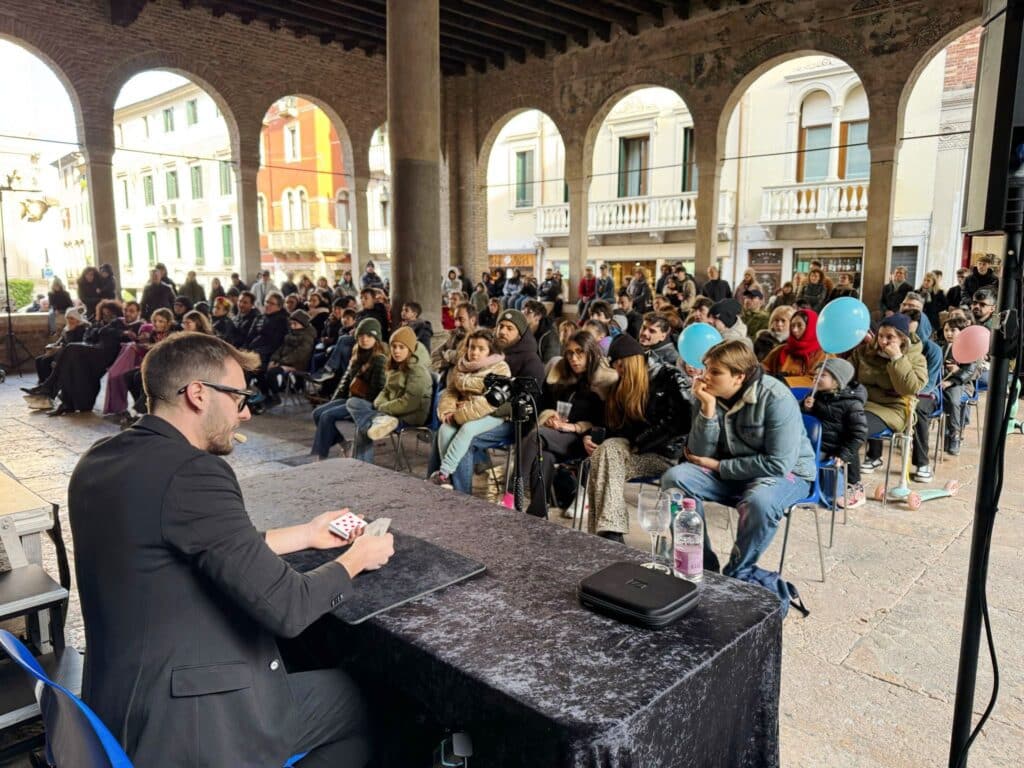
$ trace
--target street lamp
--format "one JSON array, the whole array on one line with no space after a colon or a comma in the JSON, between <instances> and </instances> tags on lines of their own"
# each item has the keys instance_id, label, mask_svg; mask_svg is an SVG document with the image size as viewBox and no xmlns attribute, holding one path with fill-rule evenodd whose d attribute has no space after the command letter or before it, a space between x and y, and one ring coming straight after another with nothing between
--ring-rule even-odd
<instances>
[{"instance_id":1,"label":"street lamp","mask_svg":"<svg viewBox=\"0 0 1024 768\"><path fill-rule=\"evenodd\" d=\"M6 369L0 367L0 382L6 377L6 370L19 370L22 362L32 359L32 355L23 342L18 339L14 333L8 271L8 262L6 248L6 235L4 221L4 192L31 193L38 193L42 190L18 188L17 184L21 179L20 174L15 171L6 176L6 183L0 187L0 256L2 263L4 290L4 305L7 320L6 343L7 354ZM31 222L39 222L50 207L50 203L43 199L26 199L21 202L21 218ZM19 356L18 347L24 352L25 358Z\"/></svg>"}]
</instances>

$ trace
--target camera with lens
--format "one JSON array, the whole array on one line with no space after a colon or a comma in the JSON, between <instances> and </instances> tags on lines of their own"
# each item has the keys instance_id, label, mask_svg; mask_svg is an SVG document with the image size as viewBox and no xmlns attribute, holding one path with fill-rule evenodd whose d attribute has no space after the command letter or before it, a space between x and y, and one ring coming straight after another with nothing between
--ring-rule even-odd
<instances>
[{"instance_id":1,"label":"camera with lens","mask_svg":"<svg viewBox=\"0 0 1024 768\"><path fill-rule=\"evenodd\" d=\"M497 408L506 403L511 404L513 421L526 421L535 413L535 400L541 396L541 392L538 382L532 377L510 377L497 374L488 374L484 380L485 390L484 395L487 402L492 406Z\"/></svg>"}]
</instances>

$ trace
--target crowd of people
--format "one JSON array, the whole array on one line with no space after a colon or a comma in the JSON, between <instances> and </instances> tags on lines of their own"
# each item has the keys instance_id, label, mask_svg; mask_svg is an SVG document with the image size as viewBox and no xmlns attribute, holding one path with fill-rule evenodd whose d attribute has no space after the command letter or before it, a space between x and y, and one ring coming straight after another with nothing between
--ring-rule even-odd
<instances>
[{"instance_id":1,"label":"crowd of people","mask_svg":"<svg viewBox=\"0 0 1024 768\"><path fill-rule=\"evenodd\" d=\"M768 295L751 269L734 288L712 266L700 286L683 267L666 264L653 284L639 265L624 285L616 286L606 266L587 268L579 282L576 318L562 317L562 277L547 269L542 283L518 270L486 272L472 291L457 269L443 279L445 339L434 342L434 330L415 301L395 307L371 262L357 283L347 271L334 283L289 275L279 288L266 270L249 287L235 274L226 290L216 281L206 291L191 272L180 287L156 264L138 302L110 299L109 270L89 270L81 278L89 299L66 309L62 335L37 361L40 383L26 392L29 405L55 415L92 408L104 375L109 376L104 410L129 423L147 411L139 370L150 347L182 329L215 336L259 358L249 377L249 409L254 415L280 404L283 389L293 385L319 403L312 412L315 429L312 454L325 459L337 443L355 458L372 463L375 443L400 429L436 424L428 481L471 494L474 472L488 465L486 451L512 443L511 407L487 397L489 376L533 380L535 418L521 445L528 513L545 518L553 505L569 516L589 507L589 531L621 542L630 527L623 486L632 478L660 476L664 487L680 487L699 502L717 501L741 507L741 523L725 573L771 586L776 583L755 565L788 505L806 495L815 476L815 456L801 426L800 413L814 414L823 424L822 456L845 466L848 485L837 502L851 509L866 503L862 476L882 467L880 434L887 430L912 436L913 480L930 482L929 422L940 408L947 414L944 450L958 455L966 415L963 403L986 365L959 365L949 353L955 337L971 324L993 325L998 281L991 258L983 256L971 270L958 270L956 287L944 292L941 273L929 272L915 291L897 266L876 302L877 322L861 345L839 357L825 355L817 336L818 315L831 300L856 294L851 275L838 275L835 284L816 262ZM697 370L679 358L679 335L692 323L708 323L723 337ZM576 500L574 473L582 460L590 461L584 495ZM789 389L817 382L813 394L798 402ZM706 563L715 568L718 560L707 544Z\"/></svg>"}]
</instances>

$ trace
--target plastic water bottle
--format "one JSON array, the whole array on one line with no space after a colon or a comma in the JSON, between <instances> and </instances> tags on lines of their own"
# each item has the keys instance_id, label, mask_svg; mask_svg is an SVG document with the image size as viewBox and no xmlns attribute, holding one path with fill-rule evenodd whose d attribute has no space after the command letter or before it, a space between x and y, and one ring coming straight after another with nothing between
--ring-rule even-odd
<instances>
[{"instance_id":1,"label":"plastic water bottle","mask_svg":"<svg viewBox=\"0 0 1024 768\"><path fill-rule=\"evenodd\" d=\"M675 517L673 528L674 574L697 584L701 583L703 576L703 521L697 512L695 499L683 498L681 505L681 510Z\"/></svg>"}]
</instances>

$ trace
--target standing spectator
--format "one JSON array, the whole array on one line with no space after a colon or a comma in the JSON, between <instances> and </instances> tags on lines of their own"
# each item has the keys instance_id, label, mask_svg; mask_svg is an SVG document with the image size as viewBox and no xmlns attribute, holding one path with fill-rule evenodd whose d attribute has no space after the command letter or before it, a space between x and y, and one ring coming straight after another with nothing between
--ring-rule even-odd
<instances>
[{"instance_id":1,"label":"standing spectator","mask_svg":"<svg viewBox=\"0 0 1024 768\"><path fill-rule=\"evenodd\" d=\"M96 309L101 299L99 273L95 267L87 266L83 271L77 282L78 299L85 305L87 319L91 322L97 321Z\"/></svg>"},{"instance_id":2,"label":"standing spectator","mask_svg":"<svg viewBox=\"0 0 1024 768\"><path fill-rule=\"evenodd\" d=\"M892 273L890 281L883 286L879 307L883 313L884 317L888 317L899 312L900 308L907 293L911 291L912 287L906 280L906 269L902 267L896 267Z\"/></svg>"},{"instance_id":3,"label":"standing spectator","mask_svg":"<svg viewBox=\"0 0 1024 768\"><path fill-rule=\"evenodd\" d=\"M175 295L178 295L177 283L169 276L167 268L163 263L157 262L153 268L159 271L161 281L170 286Z\"/></svg>"},{"instance_id":4,"label":"standing spectator","mask_svg":"<svg viewBox=\"0 0 1024 768\"><path fill-rule=\"evenodd\" d=\"M964 285L967 277L971 272L965 268L959 268L956 272L957 284L950 289L946 295L948 307L953 308L969 305L970 299L970 294L966 294L964 290Z\"/></svg>"},{"instance_id":5,"label":"standing spectator","mask_svg":"<svg viewBox=\"0 0 1024 768\"><path fill-rule=\"evenodd\" d=\"M747 328L747 335L754 340L760 332L768 327L769 321L769 315L763 308L763 293L758 289L747 289L744 293L742 300L743 308L742 319Z\"/></svg>"},{"instance_id":6,"label":"standing spectator","mask_svg":"<svg viewBox=\"0 0 1024 768\"><path fill-rule=\"evenodd\" d=\"M599 269L599 276L596 281L595 288L596 293L595 298L610 303L614 303L616 296L616 290L614 278L609 273L607 264L602 264Z\"/></svg>"},{"instance_id":7,"label":"standing spectator","mask_svg":"<svg viewBox=\"0 0 1024 768\"><path fill-rule=\"evenodd\" d=\"M593 267L587 265L584 275L579 281L577 289L578 299L577 307L579 316L583 316L587 305L597 296L597 280L594 275Z\"/></svg>"},{"instance_id":8,"label":"standing spectator","mask_svg":"<svg viewBox=\"0 0 1024 768\"><path fill-rule=\"evenodd\" d=\"M52 335L59 328L64 328L66 312L74 306L74 302L60 278L54 277L48 294L49 308L49 330Z\"/></svg>"},{"instance_id":9,"label":"standing spectator","mask_svg":"<svg viewBox=\"0 0 1024 768\"><path fill-rule=\"evenodd\" d=\"M682 316L689 312L698 295L696 284L692 278L688 275L686 268L681 265L676 268L675 276L678 287L678 295L679 301L677 305Z\"/></svg>"},{"instance_id":10,"label":"standing spectator","mask_svg":"<svg viewBox=\"0 0 1024 768\"><path fill-rule=\"evenodd\" d=\"M206 301L206 294L202 285L198 283L196 271L189 271L180 289L180 295L187 297L192 301L193 305L199 302Z\"/></svg>"},{"instance_id":11,"label":"standing spectator","mask_svg":"<svg viewBox=\"0 0 1024 768\"><path fill-rule=\"evenodd\" d=\"M502 303L503 307L511 309L515 309L514 302L519 295L523 287L523 281L521 272L518 268L513 270L513 274L511 278L507 279L504 285Z\"/></svg>"},{"instance_id":12,"label":"standing spectator","mask_svg":"<svg viewBox=\"0 0 1024 768\"><path fill-rule=\"evenodd\" d=\"M363 290L370 288L384 289L384 283L380 276L376 273L374 261L368 261L366 265L365 270L361 278L361 286Z\"/></svg>"},{"instance_id":13,"label":"standing spectator","mask_svg":"<svg viewBox=\"0 0 1024 768\"><path fill-rule=\"evenodd\" d=\"M545 273L545 278L539 287L538 296L539 300L543 302L549 302L553 304L551 317L555 319L561 317L563 301L562 296L562 282L560 276L556 275L553 269L548 268Z\"/></svg>"},{"instance_id":14,"label":"standing spectator","mask_svg":"<svg viewBox=\"0 0 1024 768\"><path fill-rule=\"evenodd\" d=\"M654 291L654 295L664 295L666 285L673 272L672 266L665 261L660 268L660 275L656 283Z\"/></svg>"},{"instance_id":15,"label":"standing spectator","mask_svg":"<svg viewBox=\"0 0 1024 768\"><path fill-rule=\"evenodd\" d=\"M106 263L101 265L98 271L98 291L101 300L119 300L116 281L112 266Z\"/></svg>"},{"instance_id":16,"label":"standing spectator","mask_svg":"<svg viewBox=\"0 0 1024 768\"><path fill-rule=\"evenodd\" d=\"M929 319L930 329L938 329L942 326L940 315L948 309L948 304L945 292L942 289L939 278L935 272L927 272L923 278L921 287L916 292L921 296L923 303L922 313Z\"/></svg>"},{"instance_id":17,"label":"standing spectator","mask_svg":"<svg viewBox=\"0 0 1024 768\"><path fill-rule=\"evenodd\" d=\"M638 266L634 270L632 279L628 285L626 291L632 300L633 308L640 316L651 310L653 298L651 288L647 280L644 270Z\"/></svg>"},{"instance_id":18,"label":"standing spectator","mask_svg":"<svg viewBox=\"0 0 1024 768\"><path fill-rule=\"evenodd\" d=\"M354 282L351 270L347 269L343 271L342 278L337 288L341 295L356 297L359 295L359 289Z\"/></svg>"},{"instance_id":19,"label":"standing spectator","mask_svg":"<svg viewBox=\"0 0 1024 768\"><path fill-rule=\"evenodd\" d=\"M150 273L150 282L143 290L141 302L142 317L149 320L155 310L161 308L171 309L175 301L175 297L170 286L161 280L159 271L154 268Z\"/></svg>"},{"instance_id":20,"label":"standing spectator","mask_svg":"<svg viewBox=\"0 0 1024 768\"><path fill-rule=\"evenodd\" d=\"M975 264L970 273L965 279L963 292L965 297L972 297L977 291L985 289L990 290L993 295L998 295L999 279L993 268L996 261L995 254L987 253L978 257Z\"/></svg>"},{"instance_id":21,"label":"standing spectator","mask_svg":"<svg viewBox=\"0 0 1024 768\"><path fill-rule=\"evenodd\" d=\"M252 285L252 292L256 298L256 306L262 309L265 305L268 295L272 292L277 292L277 288L271 279L271 275L269 270L263 270L259 275L259 279Z\"/></svg>"},{"instance_id":22,"label":"standing spectator","mask_svg":"<svg viewBox=\"0 0 1024 768\"><path fill-rule=\"evenodd\" d=\"M797 295L792 281L787 281L776 291L770 302L769 307L776 308L786 306L795 306L797 299Z\"/></svg>"},{"instance_id":23,"label":"standing spectator","mask_svg":"<svg viewBox=\"0 0 1024 768\"><path fill-rule=\"evenodd\" d=\"M226 296L226 293L219 278L213 277L211 280L211 285L209 299L212 303L217 299Z\"/></svg>"},{"instance_id":24,"label":"standing spectator","mask_svg":"<svg viewBox=\"0 0 1024 768\"><path fill-rule=\"evenodd\" d=\"M764 292L762 286L757 280L753 269L746 269L743 278L736 286L733 295L736 299L742 301L744 296L748 290L755 290L761 293L763 298Z\"/></svg>"},{"instance_id":25,"label":"standing spectator","mask_svg":"<svg viewBox=\"0 0 1024 768\"><path fill-rule=\"evenodd\" d=\"M748 337L746 325L741 318L742 307L735 299L727 298L713 304L708 311L708 318L707 322L717 329L722 336L723 340L739 340L744 341L753 348L752 342Z\"/></svg>"},{"instance_id":26,"label":"standing spectator","mask_svg":"<svg viewBox=\"0 0 1024 768\"><path fill-rule=\"evenodd\" d=\"M825 276L822 270L813 267L808 274L807 283L802 286L797 296L798 302L804 302L806 306L818 314L827 302L829 291L825 281Z\"/></svg>"},{"instance_id":27,"label":"standing spectator","mask_svg":"<svg viewBox=\"0 0 1024 768\"><path fill-rule=\"evenodd\" d=\"M529 300L523 306L522 311L527 321L529 329L536 341L539 356L542 362L546 364L554 358L560 356L562 352L557 332L542 303L535 300Z\"/></svg>"},{"instance_id":28,"label":"standing spectator","mask_svg":"<svg viewBox=\"0 0 1024 768\"><path fill-rule=\"evenodd\" d=\"M810 376L825 358L825 354L821 348L816 335L817 313L809 309L800 309L791 316L789 327L789 335L785 342L774 348L762 361L763 369L771 375L782 378L793 376Z\"/></svg>"},{"instance_id":29,"label":"standing spectator","mask_svg":"<svg viewBox=\"0 0 1024 768\"><path fill-rule=\"evenodd\" d=\"M290 295L298 293L298 287L294 281L294 272L286 272L286 280L283 282L280 290L283 296L286 298ZM301 298L306 298L305 296Z\"/></svg>"},{"instance_id":30,"label":"standing spectator","mask_svg":"<svg viewBox=\"0 0 1024 768\"><path fill-rule=\"evenodd\" d=\"M712 265L707 268L707 273L708 279L702 288L702 294L715 302L721 301L729 298L733 295L728 282L719 277L719 270L717 266Z\"/></svg>"},{"instance_id":31,"label":"standing spectator","mask_svg":"<svg viewBox=\"0 0 1024 768\"><path fill-rule=\"evenodd\" d=\"M230 277L231 284L232 288L235 288L240 293L243 291L249 290L249 286L243 281L241 279L238 273L232 273Z\"/></svg>"},{"instance_id":32,"label":"standing spectator","mask_svg":"<svg viewBox=\"0 0 1024 768\"><path fill-rule=\"evenodd\" d=\"M854 288L851 275L848 273L839 273L839 283L829 292L828 302L838 298L846 297L859 298L858 291Z\"/></svg>"}]
</instances>

